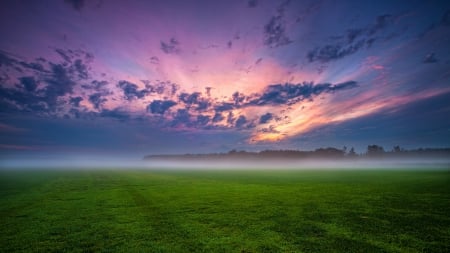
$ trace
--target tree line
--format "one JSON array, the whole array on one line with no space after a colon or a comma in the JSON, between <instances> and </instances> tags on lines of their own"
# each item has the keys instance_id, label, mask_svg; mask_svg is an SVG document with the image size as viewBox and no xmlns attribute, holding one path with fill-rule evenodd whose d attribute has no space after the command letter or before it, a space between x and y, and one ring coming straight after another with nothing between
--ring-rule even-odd
<instances>
[{"instance_id":1,"label":"tree line","mask_svg":"<svg viewBox=\"0 0 450 253\"><path fill-rule=\"evenodd\" d=\"M366 151L358 154L352 146L349 150L346 146L340 149L332 147L320 148L311 151L291 150L265 150L257 152L244 151L244 150L239 151L235 149L225 153L192 154L172 155L148 155L143 158L147 160L153 159L176 160L183 160L187 159L196 160L205 160L230 159L234 160L241 159L322 159L350 159L373 158L381 159L382 158L450 158L450 148L431 148L405 149L395 145L391 150L387 151L381 146L377 145L368 145Z\"/></svg>"}]
</instances>

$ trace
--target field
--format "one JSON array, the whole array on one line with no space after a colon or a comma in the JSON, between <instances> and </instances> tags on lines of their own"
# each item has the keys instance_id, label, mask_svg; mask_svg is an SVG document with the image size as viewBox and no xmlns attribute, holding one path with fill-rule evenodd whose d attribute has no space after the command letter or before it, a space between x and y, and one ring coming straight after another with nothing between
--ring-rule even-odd
<instances>
[{"instance_id":1,"label":"field","mask_svg":"<svg viewBox=\"0 0 450 253\"><path fill-rule=\"evenodd\" d=\"M127 170L4 171L0 172L0 252L233 252L450 252L450 171L322 171L163 171Z\"/></svg>"}]
</instances>

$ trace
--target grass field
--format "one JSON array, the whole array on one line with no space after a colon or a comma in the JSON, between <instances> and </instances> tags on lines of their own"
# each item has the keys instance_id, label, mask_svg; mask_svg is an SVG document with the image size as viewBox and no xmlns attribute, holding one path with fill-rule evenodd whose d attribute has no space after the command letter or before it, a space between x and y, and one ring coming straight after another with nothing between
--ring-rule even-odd
<instances>
[{"instance_id":1,"label":"grass field","mask_svg":"<svg viewBox=\"0 0 450 253\"><path fill-rule=\"evenodd\" d=\"M322 252L450 252L450 171L226 171L123 171L117 170L85 171L0 171L0 252L92 252Z\"/></svg>"}]
</instances>

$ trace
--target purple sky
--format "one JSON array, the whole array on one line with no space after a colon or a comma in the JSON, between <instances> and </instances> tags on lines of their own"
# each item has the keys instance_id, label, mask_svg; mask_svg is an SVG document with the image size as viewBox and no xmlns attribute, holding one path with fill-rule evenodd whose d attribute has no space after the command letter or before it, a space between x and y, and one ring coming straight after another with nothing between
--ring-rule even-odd
<instances>
[{"instance_id":1,"label":"purple sky","mask_svg":"<svg viewBox=\"0 0 450 253\"><path fill-rule=\"evenodd\" d=\"M450 3L446 1L271 1L267 0L233 1L108 1L101 0L41 1L4 1L0 1L0 151L2 155L45 153L101 154L120 153L136 154L224 152L233 149L257 150L270 149L311 149L328 146L353 147L362 152L368 144L379 144L390 150L395 144L406 148L450 146Z\"/></svg>"}]
</instances>

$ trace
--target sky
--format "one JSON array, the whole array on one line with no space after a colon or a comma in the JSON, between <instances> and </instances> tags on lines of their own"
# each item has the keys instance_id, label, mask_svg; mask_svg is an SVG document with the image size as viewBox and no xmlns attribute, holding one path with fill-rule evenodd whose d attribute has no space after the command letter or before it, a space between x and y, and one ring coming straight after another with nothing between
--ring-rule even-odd
<instances>
[{"instance_id":1,"label":"sky","mask_svg":"<svg viewBox=\"0 0 450 253\"><path fill-rule=\"evenodd\" d=\"M47 154L134 155L226 152L232 149L254 151L269 149L288 149L309 150L322 147L353 147L362 153L369 144L379 144L389 151L395 144L405 148L450 147L450 9L450 1L319 1L232 0L222 1L165 0L161 1L65 0L2 0L0 4L0 156Z\"/></svg>"}]
</instances>

